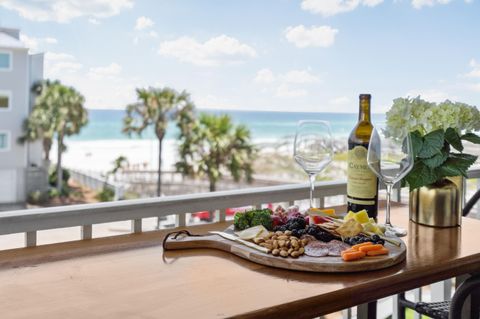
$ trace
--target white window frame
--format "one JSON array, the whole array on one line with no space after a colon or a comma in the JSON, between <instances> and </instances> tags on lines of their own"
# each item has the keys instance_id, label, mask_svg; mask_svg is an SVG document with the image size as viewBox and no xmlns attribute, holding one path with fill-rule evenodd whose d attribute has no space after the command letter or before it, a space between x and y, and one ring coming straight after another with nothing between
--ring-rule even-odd
<instances>
[{"instance_id":1,"label":"white window frame","mask_svg":"<svg viewBox=\"0 0 480 319\"><path fill-rule=\"evenodd\" d=\"M0 50L0 53L6 53L9 57L9 59L10 63L9 68L1 68L0 66L0 72L8 72L12 71L13 67L13 55L11 51L4 50Z\"/></svg>"},{"instance_id":2,"label":"white window frame","mask_svg":"<svg viewBox=\"0 0 480 319\"><path fill-rule=\"evenodd\" d=\"M9 152L11 149L11 132L6 130L0 130L0 134L4 134L6 135L7 143L7 147L5 148L0 148L0 152Z\"/></svg>"},{"instance_id":3,"label":"white window frame","mask_svg":"<svg viewBox=\"0 0 480 319\"><path fill-rule=\"evenodd\" d=\"M12 103L13 105L12 98L12 92L7 90L0 90L0 95L9 97L8 98L8 107L6 108L1 108L0 106L0 112L7 112L11 110L12 108Z\"/></svg>"}]
</instances>

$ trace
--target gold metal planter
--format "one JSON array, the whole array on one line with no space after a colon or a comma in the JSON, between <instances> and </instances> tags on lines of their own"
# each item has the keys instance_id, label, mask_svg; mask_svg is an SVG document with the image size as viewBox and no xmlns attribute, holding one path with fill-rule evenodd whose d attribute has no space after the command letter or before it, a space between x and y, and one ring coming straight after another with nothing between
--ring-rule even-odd
<instances>
[{"instance_id":1,"label":"gold metal planter","mask_svg":"<svg viewBox=\"0 0 480 319\"><path fill-rule=\"evenodd\" d=\"M444 179L433 184L416 189L410 193L410 219L417 223L429 226L440 227L453 227L461 225L463 202L463 177L453 177Z\"/></svg>"}]
</instances>

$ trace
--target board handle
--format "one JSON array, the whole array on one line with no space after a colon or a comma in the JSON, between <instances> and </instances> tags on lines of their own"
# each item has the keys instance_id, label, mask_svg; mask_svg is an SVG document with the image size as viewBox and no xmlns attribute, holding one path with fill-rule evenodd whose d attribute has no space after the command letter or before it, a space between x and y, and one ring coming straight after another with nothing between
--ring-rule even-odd
<instances>
[{"instance_id":1,"label":"board handle","mask_svg":"<svg viewBox=\"0 0 480 319\"><path fill-rule=\"evenodd\" d=\"M162 244L164 251L169 250L173 250L195 248L208 248L212 247L212 243L218 242L220 236L216 235L202 235L192 234L186 230L182 230L167 234L164 239Z\"/></svg>"}]
</instances>

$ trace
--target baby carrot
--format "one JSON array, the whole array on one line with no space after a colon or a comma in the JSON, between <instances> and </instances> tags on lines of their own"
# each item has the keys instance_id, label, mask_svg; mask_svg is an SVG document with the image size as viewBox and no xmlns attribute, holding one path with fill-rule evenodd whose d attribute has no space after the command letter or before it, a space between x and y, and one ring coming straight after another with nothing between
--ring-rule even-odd
<instances>
[{"instance_id":1,"label":"baby carrot","mask_svg":"<svg viewBox=\"0 0 480 319\"><path fill-rule=\"evenodd\" d=\"M362 251L366 253L369 251L373 251L382 249L383 247L384 249L383 245L379 244L374 244L376 245L371 245L359 247L359 251Z\"/></svg>"},{"instance_id":2,"label":"baby carrot","mask_svg":"<svg viewBox=\"0 0 480 319\"><path fill-rule=\"evenodd\" d=\"M344 253L358 252L358 250L355 250L351 248L346 250L341 251L341 255L346 254Z\"/></svg>"},{"instance_id":3,"label":"baby carrot","mask_svg":"<svg viewBox=\"0 0 480 319\"><path fill-rule=\"evenodd\" d=\"M345 261L352 261L360 259L364 257L365 257L365 253L360 251L356 251L354 252L346 253L342 255L342 259Z\"/></svg>"},{"instance_id":4,"label":"baby carrot","mask_svg":"<svg viewBox=\"0 0 480 319\"><path fill-rule=\"evenodd\" d=\"M351 249L357 250L358 251L360 247L372 245L374 244L371 242L366 242L364 243L358 244L351 247Z\"/></svg>"},{"instance_id":5,"label":"baby carrot","mask_svg":"<svg viewBox=\"0 0 480 319\"><path fill-rule=\"evenodd\" d=\"M366 254L369 256L374 256L385 255L389 253L389 250L384 247L378 250L372 250L367 252Z\"/></svg>"}]
</instances>

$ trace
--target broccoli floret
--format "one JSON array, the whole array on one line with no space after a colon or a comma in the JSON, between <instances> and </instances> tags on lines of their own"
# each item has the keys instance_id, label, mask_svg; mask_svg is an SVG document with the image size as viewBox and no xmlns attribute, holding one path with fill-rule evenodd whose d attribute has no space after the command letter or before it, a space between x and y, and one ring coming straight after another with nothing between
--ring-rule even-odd
<instances>
[{"instance_id":1,"label":"broccoli floret","mask_svg":"<svg viewBox=\"0 0 480 319\"><path fill-rule=\"evenodd\" d=\"M253 211L252 218L250 225L251 227L259 225L263 225L266 229L271 230L272 230L273 226L272 218L271 215L272 213L270 209L265 209L261 210L257 210Z\"/></svg>"},{"instance_id":2,"label":"broccoli floret","mask_svg":"<svg viewBox=\"0 0 480 319\"><path fill-rule=\"evenodd\" d=\"M250 227L250 224L247 217L247 214L242 212L237 212L234 216L234 226L236 230L243 230Z\"/></svg>"},{"instance_id":3,"label":"broccoli floret","mask_svg":"<svg viewBox=\"0 0 480 319\"><path fill-rule=\"evenodd\" d=\"M254 216L257 211L258 210L248 210L244 212L245 215L249 225L252 226L254 225L251 224Z\"/></svg>"}]
</instances>

